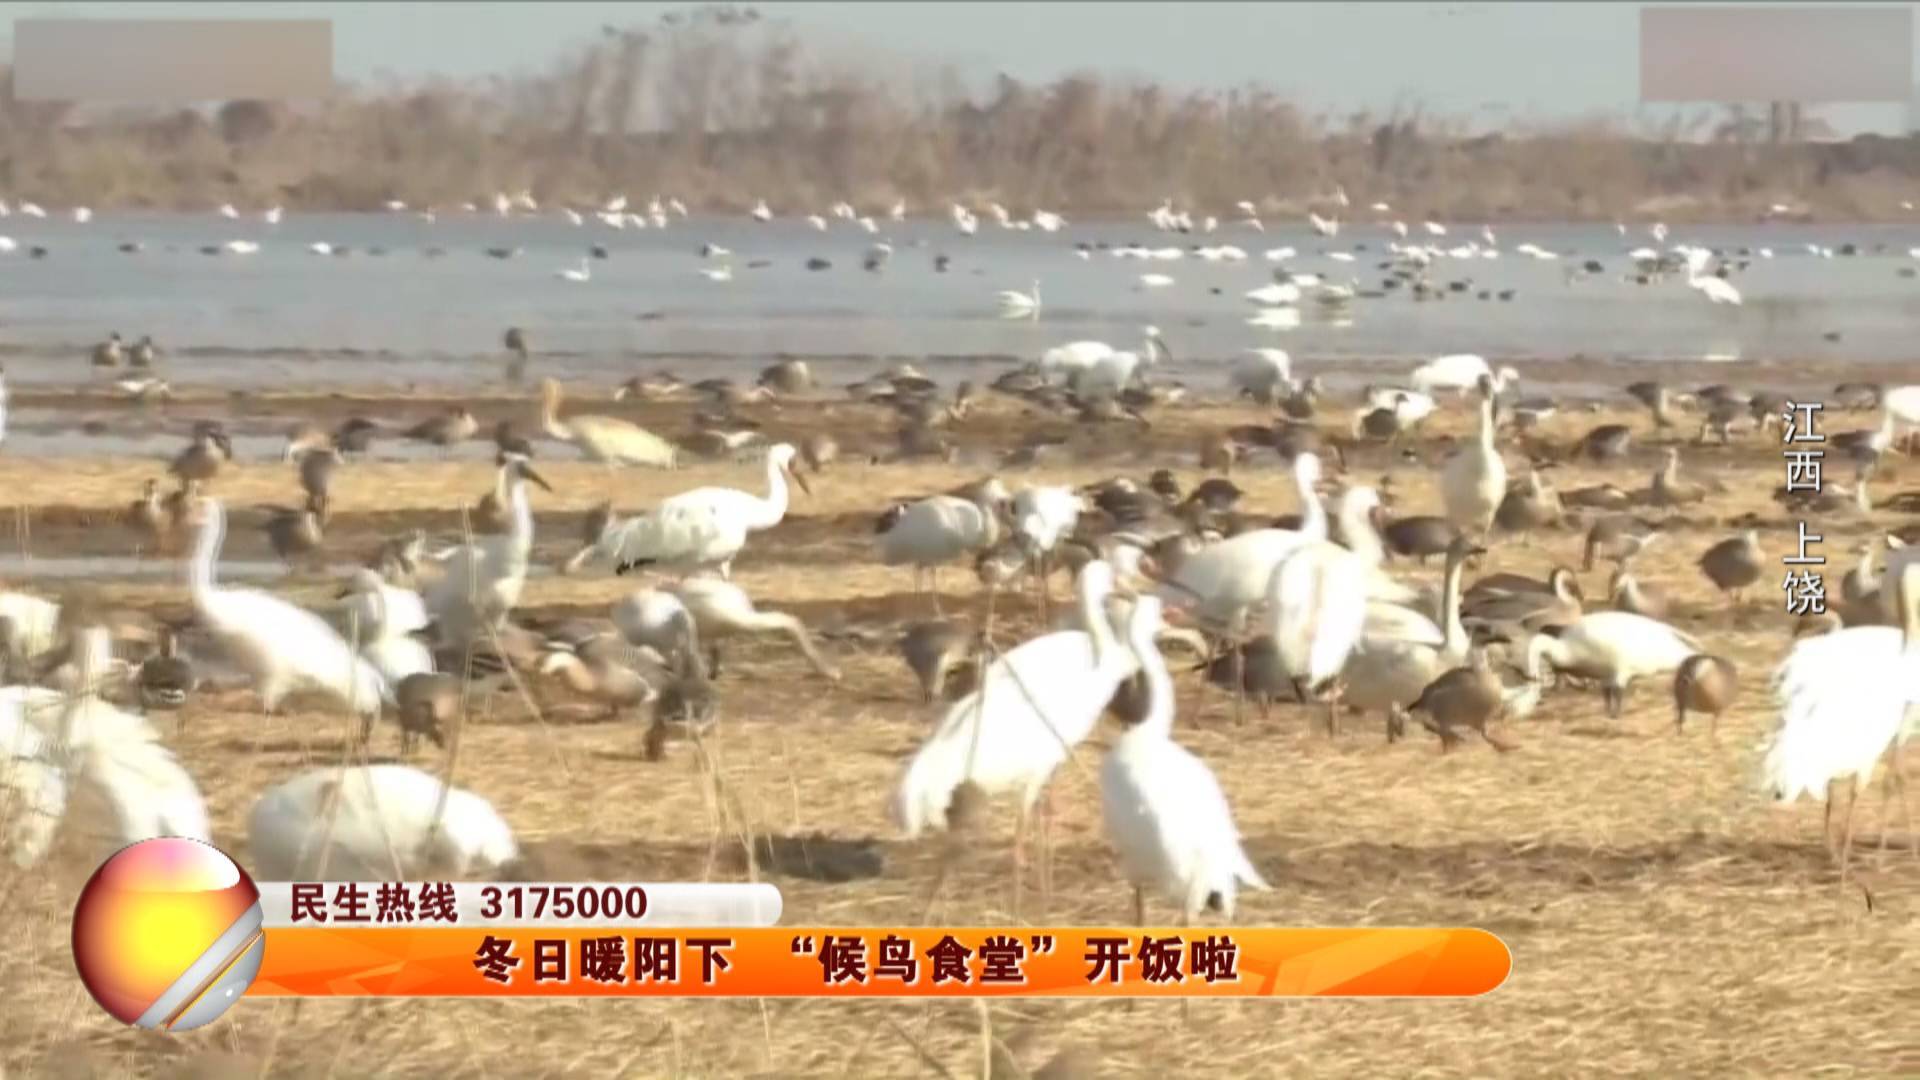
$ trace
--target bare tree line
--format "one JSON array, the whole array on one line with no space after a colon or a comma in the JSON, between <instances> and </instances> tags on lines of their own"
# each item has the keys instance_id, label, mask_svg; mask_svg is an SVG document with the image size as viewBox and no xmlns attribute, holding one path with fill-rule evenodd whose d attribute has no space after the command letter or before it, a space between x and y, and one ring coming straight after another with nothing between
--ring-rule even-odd
<instances>
[{"instance_id":1,"label":"bare tree line","mask_svg":"<svg viewBox=\"0 0 1920 1080\"><path fill-rule=\"evenodd\" d=\"M1313 116L1262 86L1196 93L1084 74L1036 85L1001 76L990 87L968 88L953 70L921 70L809 50L792 29L749 9L720 5L674 13L647 27L607 27L544 75L461 84L362 86L308 107L232 101L215 112L134 110L89 114L61 104L14 101L8 72L0 118L0 194L58 204L200 210L221 201L318 209L376 209L391 199L444 207L526 189L546 203L593 207L614 194L677 196L695 210L737 211L764 197L778 213L811 213L843 198L871 213L903 198L918 213L994 200L1018 212L1040 207L1084 218L1135 214L1164 200L1228 218L1242 199L1279 218L1329 206L1343 188L1361 215L1372 201L1390 202L1397 215L1467 219L1748 218L1781 201L1818 215L1867 219L1898 217L1920 170L1920 142L1864 137L1844 143L1767 146L1746 114L1698 115L1650 133L1600 119L1471 135L1462 124L1405 105L1386 115Z\"/></svg>"}]
</instances>

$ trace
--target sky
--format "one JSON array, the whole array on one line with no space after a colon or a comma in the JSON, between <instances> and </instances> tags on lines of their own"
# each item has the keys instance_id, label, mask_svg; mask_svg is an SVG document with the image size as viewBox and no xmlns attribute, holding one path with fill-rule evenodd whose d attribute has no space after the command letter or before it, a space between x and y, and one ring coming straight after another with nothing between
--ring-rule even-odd
<instances>
[{"instance_id":1,"label":"sky","mask_svg":"<svg viewBox=\"0 0 1920 1080\"><path fill-rule=\"evenodd\" d=\"M1446 115L1472 115L1485 127L1511 119L1542 121L1592 115L1657 119L1663 108L1638 106L1638 5L1626 3L912 3L816 2L759 5L815 40L837 48L878 49L907 62L954 63L963 74L984 78L1002 72L1024 80L1046 80L1076 71L1149 78L1186 89L1264 83L1315 112L1385 111L1406 100ZM669 3L359 3L287 2L256 6L199 2L0 2L0 36L20 17L228 17L325 18L334 22L336 73L360 81L379 75L463 77L541 70L607 25L641 25L689 5ZM1901 133L1908 126L1908 105L1824 105L1816 113L1841 132Z\"/></svg>"}]
</instances>

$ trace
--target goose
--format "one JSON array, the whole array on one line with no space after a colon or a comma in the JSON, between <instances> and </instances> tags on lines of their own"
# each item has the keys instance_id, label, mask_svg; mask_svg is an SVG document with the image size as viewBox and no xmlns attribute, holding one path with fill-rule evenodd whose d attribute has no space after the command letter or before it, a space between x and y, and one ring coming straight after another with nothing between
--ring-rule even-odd
<instances>
[{"instance_id":1,"label":"goose","mask_svg":"<svg viewBox=\"0 0 1920 1080\"><path fill-rule=\"evenodd\" d=\"M1439 737L1442 753L1448 751L1459 739L1456 730L1464 727L1475 731L1496 750L1505 754L1516 747L1487 731L1487 723L1506 712L1507 700L1505 688L1491 668L1487 652L1483 647L1470 648L1468 665L1450 669L1433 680L1405 710L1412 715L1427 714L1429 725Z\"/></svg>"},{"instance_id":2,"label":"goose","mask_svg":"<svg viewBox=\"0 0 1920 1080\"><path fill-rule=\"evenodd\" d=\"M1615 568L1611 576L1608 590L1610 602L1614 610L1632 613L1658 620L1667 617L1668 605L1665 596L1642 584L1627 565L1623 564Z\"/></svg>"},{"instance_id":3,"label":"goose","mask_svg":"<svg viewBox=\"0 0 1920 1080\"><path fill-rule=\"evenodd\" d=\"M818 675L833 683L841 680L841 671L820 653L802 621L791 613L761 610L740 586L712 578L691 578L664 590L640 590L615 603L611 619L630 644L650 646L665 656L684 632L680 611L691 620L699 640L711 650L709 674L719 674L719 643L740 634L777 633L789 637Z\"/></svg>"},{"instance_id":4,"label":"goose","mask_svg":"<svg viewBox=\"0 0 1920 1080\"><path fill-rule=\"evenodd\" d=\"M1564 512L1560 494L1542 480L1537 469L1529 468L1525 482L1510 488L1495 512L1493 524L1503 531L1530 535L1534 529L1558 525Z\"/></svg>"},{"instance_id":5,"label":"goose","mask_svg":"<svg viewBox=\"0 0 1920 1080\"><path fill-rule=\"evenodd\" d=\"M1678 478L1679 452L1676 448L1669 447L1665 452L1662 467L1654 475L1649 489L1648 500L1653 506L1672 507L1688 505L1702 501L1706 496L1707 490L1703 485L1687 483Z\"/></svg>"},{"instance_id":6,"label":"goose","mask_svg":"<svg viewBox=\"0 0 1920 1080\"><path fill-rule=\"evenodd\" d=\"M538 668L540 674L560 677L572 691L605 705L607 719L617 719L621 710L648 703L657 697L658 692L639 672L603 654L596 654L585 658L569 650L557 649L548 652Z\"/></svg>"},{"instance_id":7,"label":"goose","mask_svg":"<svg viewBox=\"0 0 1920 1080\"><path fill-rule=\"evenodd\" d=\"M158 479L149 478L143 481L142 495L127 506L124 517L125 522L136 534L135 555L137 559L148 547L158 550L169 537L171 522L163 507Z\"/></svg>"},{"instance_id":8,"label":"goose","mask_svg":"<svg viewBox=\"0 0 1920 1080\"><path fill-rule=\"evenodd\" d=\"M970 657L977 638L976 633L966 624L948 620L929 620L915 623L906 630L896 644L899 652L921 687L924 701L929 705L945 697L950 673Z\"/></svg>"},{"instance_id":9,"label":"goose","mask_svg":"<svg viewBox=\"0 0 1920 1080\"><path fill-rule=\"evenodd\" d=\"M542 381L540 425L549 437L578 445L586 458L609 465L631 464L670 468L676 464L676 450L670 442L630 422L617 418L595 415L574 416L563 422L559 416L563 393L559 381L549 378Z\"/></svg>"},{"instance_id":10,"label":"goose","mask_svg":"<svg viewBox=\"0 0 1920 1080\"><path fill-rule=\"evenodd\" d=\"M1117 739L1100 770L1103 821L1127 879L1134 889L1135 923L1146 926L1144 890L1152 888L1180 907L1184 921L1190 923L1203 909L1233 919L1237 886L1266 892L1270 887L1246 855L1225 796L1215 775L1200 759L1171 739L1175 702L1171 679L1154 641L1162 615L1157 597L1145 596L1136 600L1127 623L1127 644L1146 682L1146 714Z\"/></svg>"},{"instance_id":11,"label":"goose","mask_svg":"<svg viewBox=\"0 0 1920 1080\"><path fill-rule=\"evenodd\" d=\"M1737 692L1737 673L1734 664L1720 657L1702 653L1690 657L1676 670L1673 688L1676 733L1682 732L1688 710L1708 713L1710 718L1710 735L1717 735L1717 727L1720 716L1730 705Z\"/></svg>"},{"instance_id":12,"label":"goose","mask_svg":"<svg viewBox=\"0 0 1920 1080\"><path fill-rule=\"evenodd\" d=\"M1759 581L1767 565L1764 552L1759 543L1757 530L1747 529L1738 536L1720 541L1708 549L1698 561L1701 572L1738 607L1742 591Z\"/></svg>"},{"instance_id":13,"label":"goose","mask_svg":"<svg viewBox=\"0 0 1920 1080\"><path fill-rule=\"evenodd\" d=\"M248 816L249 865L262 880L341 880L386 881L442 877L454 880L511 873L522 857L510 827L486 799L464 789L447 787L438 777L407 765L386 764L313 769L266 790L254 804Z\"/></svg>"},{"instance_id":14,"label":"goose","mask_svg":"<svg viewBox=\"0 0 1920 1080\"><path fill-rule=\"evenodd\" d=\"M1495 395L1498 389L1491 377L1481 376L1478 382L1481 398L1478 437L1449 458L1443 467L1440 480L1448 518L1460 528L1483 534L1489 530L1507 487L1506 468L1496 445Z\"/></svg>"},{"instance_id":15,"label":"goose","mask_svg":"<svg viewBox=\"0 0 1920 1080\"><path fill-rule=\"evenodd\" d=\"M137 672L135 681L142 707L149 710L179 710L198 686L199 680L191 661L180 653L178 630L170 627L160 632L157 652L143 661Z\"/></svg>"},{"instance_id":16,"label":"goose","mask_svg":"<svg viewBox=\"0 0 1920 1080\"><path fill-rule=\"evenodd\" d=\"M521 456L502 454L495 487L505 495L507 528L499 534L478 534L470 541L433 556L440 573L422 595L444 642L460 646L484 639L488 628L497 631L519 599L528 571L534 524L526 486L529 481L550 492L552 487Z\"/></svg>"},{"instance_id":17,"label":"goose","mask_svg":"<svg viewBox=\"0 0 1920 1080\"><path fill-rule=\"evenodd\" d=\"M321 550L324 540L325 499L310 496L304 506L299 509L280 507L269 507L271 515L262 527L276 556L291 568L297 562L307 561Z\"/></svg>"},{"instance_id":18,"label":"goose","mask_svg":"<svg viewBox=\"0 0 1920 1080\"><path fill-rule=\"evenodd\" d=\"M110 334L108 340L95 346L91 354L91 364L96 367L118 367L125 358L124 348L119 334L115 331Z\"/></svg>"},{"instance_id":19,"label":"goose","mask_svg":"<svg viewBox=\"0 0 1920 1080\"><path fill-rule=\"evenodd\" d=\"M212 428L197 431L191 443L171 460L168 471L183 481L205 482L214 478L231 456L224 433Z\"/></svg>"},{"instance_id":20,"label":"goose","mask_svg":"<svg viewBox=\"0 0 1920 1080\"><path fill-rule=\"evenodd\" d=\"M626 520L609 523L598 544L602 554L615 564L616 573L623 574L636 567L660 565L690 570L714 567L723 579L730 577L730 567L751 534L777 526L787 513L790 480L811 493L810 483L791 465L798 452L791 444L782 443L770 448L766 461L768 494L762 497L732 488L706 487L689 490L664 500L651 511Z\"/></svg>"},{"instance_id":21,"label":"goose","mask_svg":"<svg viewBox=\"0 0 1920 1080\"><path fill-rule=\"evenodd\" d=\"M1579 618L1584 613L1577 579L1572 570L1556 566L1549 574L1547 591L1484 592L1475 597L1470 589L1468 599L1462 603L1462 617L1467 623L1500 626L1517 626L1536 632L1547 626L1563 625Z\"/></svg>"},{"instance_id":22,"label":"goose","mask_svg":"<svg viewBox=\"0 0 1920 1080\"><path fill-rule=\"evenodd\" d=\"M1653 618L1620 611L1589 612L1567 626L1531 637L1526 648L1526 671L1531 680L1538 682L1546 668L1601 682L1609 717L1619 717L1631 682L1646 676L1670 674L1702 649L1693 638Z\"/></svg>"},{"instance_id":23,"label":"goose","mask_svg":"<svg viewBox=\"0 0 1920 1080\"><path fill-rule=\"evenodd\" d=\"M405 437L443 448L452 446L471 438L478 432L479 426L477 419L464 407L453 407L443 414L418 423L404 432Z\"/></svg>"},{"instance_id":24,"label":"goose","mask_svg":"<svg viewBox=\"0 0 1920 1080\"><path fill-rule=\"evenodd\" d=\"M1825 795L1830 824L1834 781L1845 778L1850 794L1838 856L1844 880L1851 848L1853 811L1861 781L1870 780L1881 760L1913 731L1912 710L1920 698L1920 600L1920 564L1905 563L1893 579L1899 625L1852 627L1798 639L1773 678L1773 690L1782 710L1776 727L1763 744L1762 790L1779 803L1792 803L1803 794ZM1829 825L1822 830L1830 853L1834 847Z\"/></svg>"},{"instance_id":25,"label":"goose","mask_svg":"<svg viewBox=\"0 0 1920 1080\"><path fill-rule=\"evenodd\" d=\"M1449 548L1443 582L1440 625L1441 639L1438 643L1364 630L1341 669L1343 703L1364 712L1386 712L1389 738L1396 738L1403 727L1402 714L1438 676L1466 660L1469 643L1460 618L1461 584L1466 558L1485 552L1461 536Z\"/></svg>"},{"instance_id":26,"label":"goose","mask_svg":"<svg viewBox=\"0 0 1920 1080\"><path fill-rule=\"evenodd\" d=\"M138 369L146 369L151 368L156 358L157 349L150 335L143 335L128 354L128 362L130 367Z\"/></svg>"},{"instance_id":27,"label":"goose","mask_svg":"<svg viewBox=\"0 0 1920 1080\"><path fill-rule=\"evenodd\" d=\"M958 788L969 782L987 796L1018 792L1021 806L1014 839L1017 889L1023 867L1027 822L1055 770L1092 731L1120 683L1133 674L1141 661L1115 638L1104 605L1112 586L1112 568L1097 560L1083 568L1076 582L1083 629L1059 630L1034 638L1004 653L987 666L976 689L948 707L932 733L906 765L890 806L895 820L910 840L927 830L946 830Z\"/></svg>"},{"instance_id":28,"label":"goose","mask_svg":"<svg viewBox=\"0 0 1920 1080\"><path fill-rule=\"evenodd\" d=\"M203 498L198 505L201 517L196 545L187 565L190 595L198 619L253 678L265 712L272 714L288 692L306 685L322 690L364 717L376 714L384 701L391 701L391 689L376 669L361 659L325 621L313 613L260 590L215 586L214 572L225 531L226 514L219 499Z\"/></svg>"},{"instance_id":29,"label":"goose","mask_svg":"<svg viewBox=\"0 0 1920 1080\"><path fill-rule=\"evenodd\" d=\"M1461 535L1461 530L1445 518L1427 515L1418 515L1389 520L1380 530L1384 550L1398 556L1417 558L1423 566L1431 555L1443 555L1457 537Z\"/></svg>"},{"instance_id":30,"label":"goose","mask_svg":"<svg viewBox=\"0 0 1920 1080\"><path fill-rule=\"evenodd\" d=\"M437 747L445 747L451 728L460 721L463 682L453 675L428 671L416 671L399 680L395 688L396 717L401 733L401 750L404 755L411 753L419 737L424 736Z\"/></svg>"},{"instance_id":31,"label":"goose","mask_svg":"<svg viewBox=\"0 0 1920 1080\"><path fill-rule=\"evenodd\" d=\"M1001 515L1011 502L1011 497L996 479L967 496L937 495L891 507L875 524L879 561L888 566L907 564L914 567L914 593L921 593L923 574L937 614L939 607L937 576L939 566L996 544L1001 536Z\"/></svg>"},{"instance_id":32,"label":"goose","mask_svg":"<svg viewBox=\"0 0 1920 1080\"><path fill-rule=\"evenodd\" d=\"M1624 514L1610 514L1599 518L1590 526L1583 545L1582 572L1592 571L1596 556L1604 557L1623 565L1659 538L1661 527L1660 523Z\"/></svg>"}]
</instances>

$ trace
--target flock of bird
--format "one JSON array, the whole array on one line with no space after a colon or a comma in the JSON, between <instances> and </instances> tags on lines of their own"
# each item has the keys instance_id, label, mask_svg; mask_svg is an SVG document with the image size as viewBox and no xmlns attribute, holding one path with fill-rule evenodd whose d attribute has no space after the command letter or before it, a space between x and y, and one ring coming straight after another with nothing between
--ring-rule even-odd
<instances>
[{"instance_id":1,"label":"flock of bird","mask_svg":"<svg viewBox=\"0 0 1920 1080\"><path fill-rule=\"evenodd\" d=\"M1517 748L1504 726L1535 713L1548 686L1591 686L1618 717L1636 683L1665 680L1680 728L1691 711L1719 718L1740 692L1735 666L1665 619L1665 602L1633 573L1636 559L1667 532L1641 508L1683 513L1717 493L1682 477L1677 445L1640 492L1606 483L1559 491L1542 475L1565 461L1618 462L1637 437L1632 424L1602 424L1569 445L1549 445L1535 430L1557 404L1519 395L1519 373L1468 353L1438 357L1411 370L1401 385L1366 387L1343 434L1314 422L1335 400L1316 379L1298 381L1283 350L1255 349L1227 372L1236 394L1275 411L1270 420L1209 435L1199 455L1210 476L1186 490L1170 469L1083 485L1009 484L999 476L874 508L873 560L910 571L933 616L903 629L897 647L937 715L922 745L902 764L891 812L907 837L955 826L978 797L1016 799L1015 864L1024 868L1029 817L1049 818L1049 781L1111 714L1123 728L1100 768L1104 823L1138 907L1150 891L1191 917L1233 911L1237 889L1269 887L1242 847L1225 792L1207 764L1179 744L1167 648L1180 647L1241 705L1289 701L1323 716L1330 735L1344 712L1374 715L1394 741L1415 721L1449 750L1472 732L1503 753ZM726 694L719 647L740 634L786 637L821 679L837 684L841 670L797 616L760 608L730 570L840 456L830 436L770 444L739 410L816 390L803 361L783 361L749 387L718 379L689 386L665 372L629 380L614 396L696 401L693 433L675 441L614 415L564 414L562 387L544 379L536 402L540 434L607 465L670 469L692 456L759 456L763 491L697 486L625 516L605 502L589 515L562 572L659 575L611 604L605 619L527 620L520 608L534 553L535 445L503 421L495 430L495 482L468 508L460 537L395 536L340 581L338 610L314 612L272 592L218 580L228 512L215 491L234 450L222 423L204 420L169 466L177 491L150 480L126 513L142 552L181 559L195 625L246 678L267 715L298 693L317 692L357 719L362 743L389 720L410 755L420 737L448 747L480 695L531 682L618 717L650 706L646 754L708 731ZM14 817L6 844L22 866L44 857L75 782L101 787L125 837L208 834L198 786L142 712L184 709L203 679L179 642L189 627L15 589L0 592L0 740L9 749L4 781L35 814ZM1897 532L1866 547L1833 618L1805 625L1774 681L1781 715L1763 750L1765 790L1781 801L1853 785L1836 852L1845 876L1857 790L1920 729L1920 550ZM249 819L251 858L268 878L326 866L378 878L436 866L454 874L513 872L524 855L504 817L484 798L405 763L316 768L262 793ZM1149 377L1165 340L1150 327L1138 353L1091 341L1059 345L991 386L1031 414L1138 424L1169 399ZM358 416L331 430L303 424L286 442L304 501L266 523L274 549L291 562L322 548L334 477L388 427ZM1453 402L1472 402L1474 430L1433 463L1442 513L1393 518L1392 472L1377 487L1359 483L1347 460L1370 446L1412 456L1421 425ZM1649 381L1629 387L1658 433L1689 408L1700 415L1699 441L1735 439L1780 422L1784 398L1720 385L1684 393ZM964 422L982 397L899 368L847 388L900 417L900 456ZM1879 508L1864 492L1877 462L1920 426L1920 387L1839 387L1834 397L1881 410L1877 426L1830 439L1858 468L1844 505L1869 516ZM1504 572L1468 577L1506 542L1575 520L1586 524L1585 563L1538 579ZM1752 528L1707 548L1698 568L1732 598L1772 575ZM1298 505L1285 516L1244 507L1232 468L1262 453L1287 463ZM994 636L996 597L1007 588L1032 592L1043 631L1001 651ZM937 574L955 564L973 569L985 595L979 624L943 613ZM443 448L479 437L479 420L458 408L403 431ZM1589 606L1578 580L1600 558L1614 563L1605 607ZM1397 559L1445 560L1438 589L1398 572ZM1054 617L1054 574L1071 574L1077 603ZM1039 460L1044 440L1008 453L1007 465ZM528 359L525 333L506 336L513 363ZM1507 455L1517 445L1529 467L1510 476Z\"/></svg>"}]
</instances>

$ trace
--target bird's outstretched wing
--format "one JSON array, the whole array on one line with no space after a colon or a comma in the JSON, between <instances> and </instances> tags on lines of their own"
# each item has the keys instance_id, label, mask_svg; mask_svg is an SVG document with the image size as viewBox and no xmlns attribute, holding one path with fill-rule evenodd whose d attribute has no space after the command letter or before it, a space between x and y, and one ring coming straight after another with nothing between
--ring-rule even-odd
<instances>
[{"instance_id":1,"label":"bird's outstretched wing","mask_svg":"<svg viewBox=\"0 0 1920 1080\"><path fill-rule=\"evenodd\" d=\"M655 564L694 564L723 561L744 546L746 528L707 503L665 504L654 511L613 523L603 532L599 547L618 569Z\"/></svg>"}]
</instances>

